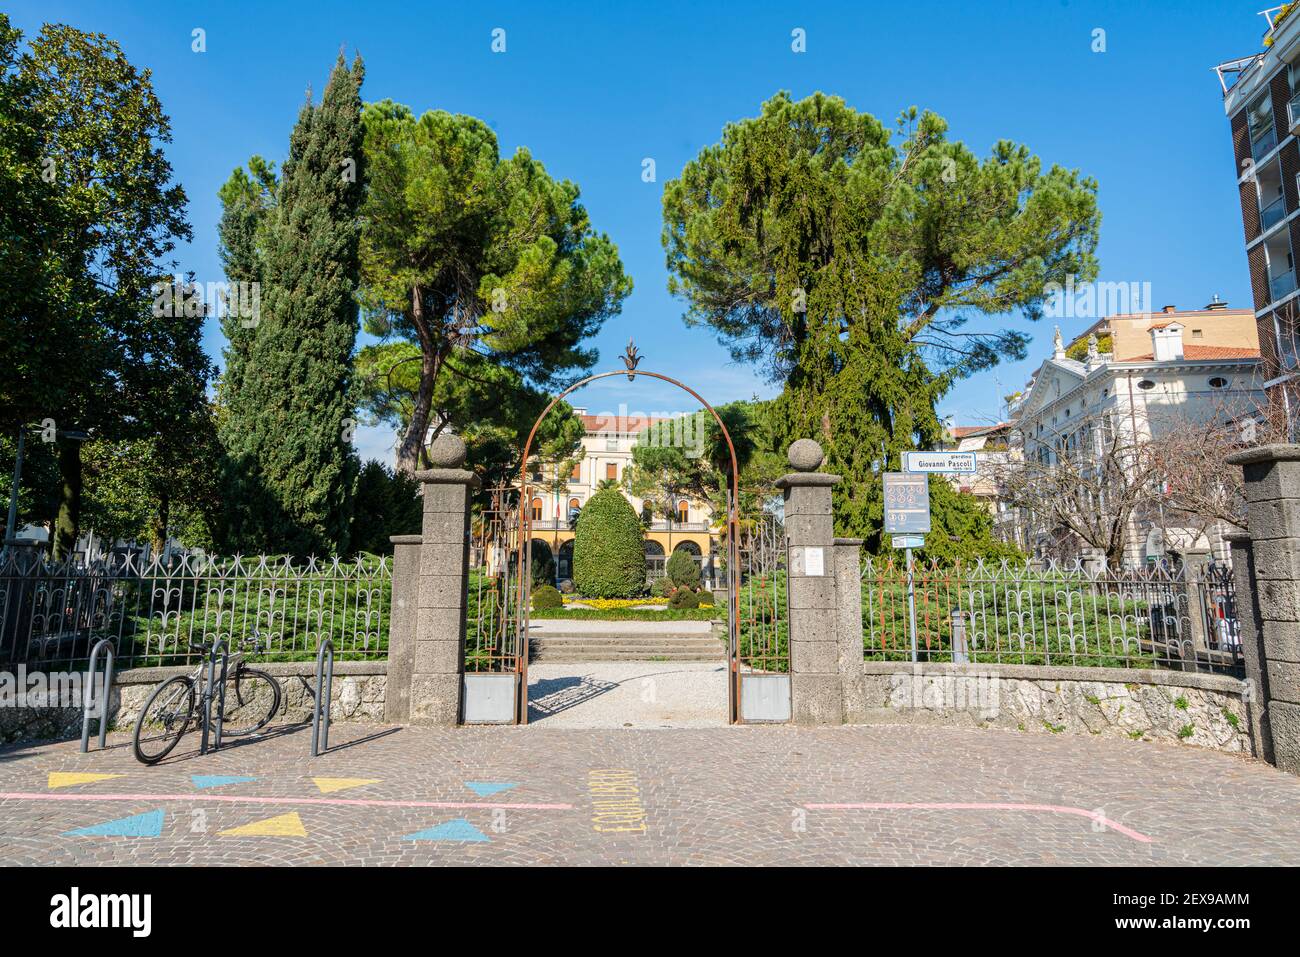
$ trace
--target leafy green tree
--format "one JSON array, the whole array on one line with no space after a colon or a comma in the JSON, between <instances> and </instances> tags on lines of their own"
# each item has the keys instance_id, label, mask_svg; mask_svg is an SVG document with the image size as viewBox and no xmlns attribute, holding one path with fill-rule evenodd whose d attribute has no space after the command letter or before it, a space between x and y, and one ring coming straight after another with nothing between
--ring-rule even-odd
<instances>
[{"instance_id":1,"label":"leafy green tree","mask_svg":"<svg viewBox=\"0 0 1300 957\"><path fill-rule=\"evenodd\" d=\"M256 301L260 310L260 289L265 284L267 247L279 183L273 164L254 154L249 161L247 171L242 167L235 169L218 193L223 212L218 226L219 252L227 282L233 287L237 283L256 283L258 291ZM244 370L248 363L260 316L247 316L229 308L219 317L226 344L223 353L224 364L221 380L221 389L224 394L238 393L242 385Z\"/></svg>"},{"instance_id":2,"label":"leafy green tree","mask_svg":"<svg viewBox=\"0 0 1300 957\"><path fill-rule=\"evenodd\" d=\"M18 54L19 35L0 19L0 60L6 88L0 115L4 130L0 179L15 188L13 204L6 195L2 276L7 289L30 266L29 291L3 306L0 334L6 371L0 419L11 429L49 419L62 435L83 431L105 441L135 440L157 435L169 417L190 400L195 377L201 386L210 370L196 346L202 319L191 311L163 312L153 308L152 287L173 264L166 259L177 241L190 238L184 190L173 183L162 145L171 140L170 125L153 90L149 73L135 70L114 40L61 25L45 25L24 53ZM55 556L65 556L74 545L79 526L83 482L80 442L68 437L58 441L61 500L54 535ZM36 227L19 238L8 231Z\"/></svg>"},{"instance_id":3,"label":"leafy green tree","mask_svg":"<svg viewBox=\"0 0 1300 957\"><path fill-rule=\"evenodd\" d=\"M457 356L473 352L514 373L538 389L552 389L567 377L590 368L596 354L582 345L618 308L631 288L612 241L593 231L575 184L553 180L524 148L502 160L495 135L484 122L471 117L432 110L417 118L406 106L386 101L365 107L365 148L370 171L362 252L367 331L383 338L405 340L419 347L418 380L397 458L399 468L409 473L421 465L441 377ZM463 420L450 423L462 432L470 422Z\"/></svg>"},{"instance_id":4,"label":"leafy green tree","mask_svg":"<svg viewBox=\"0 0 1300 957\"><path fill-rule=\"evenodd\" d=\"M352 551L379 554L391 554L393 550L390 536L402 534L419 534L422 521L422 505L417 481L401 473L396 473L380 462L369 460L360 469L354 501L353 526L350 537Z\"/></svg>"},{"instance_id":5,"label":"leafy green tree","mask_svg":"<svg viewBox=\"0 0 1300 957\"><path fill-rule=\"evenodd\" d=\"M645 556L641 525L633 508L621 492L614 488L599 490L590 497L580 513L574 539L573 578L576 590L586 598L629 598L643 593L646 582Z\"/></svg>"},{"instance_id":6,"label":"leafy green tree","mask_svg":"<svg viewBox=\"0 0 1300 957\"><path fill-rule=\"evenodd\" d=\"M1056 165L1046 171L1026 147L1001 140L982 161L958 141L949 140L943 119L911 109L900 118L897 133L836 97L817 94L797 102L783 92L764 104L759 116L727 125L720 143L703 149L664 190L664 242L672 291L687 301L686 323L712 328L738 360L761 364L784 389L773 410L773 429L783 443L803 436L819 438L827 453L826 469L845 476L835 502L838 533L865 536L879 548L882 508L879 472L897 466L902 451L931 443L942 435L934 404L960 379L1005 359L1024 357L1028 334L1006 323L1008 315L1041 318L1047 283L1093 279L1098 225L1095 182Z\"/></svg>"},{"instance_id":7,"label":"leafy green tree","mask_svg":"<svg viewBox=\"0 0 1300 957\"><path fill-rule=\"evenodd\" d=\"M356 291L359 273L360 210L364 185L360 92L364 70L358 57L349 68L341 55L330 75L319 105L305 103L294 128L264 240L258 239L261 227L253 226L252 249L261 248L263 283L260 314L235 388L224 389L225 415L223 430L231 463L229 542L240 549L272 550L300 555L347 551L358 462L350 444L353 427L352 357L357 331Z\"/></svg>"},{"instance_id":8,"label":"leafy green tree","mask_svg":"<svg viewBox=\"0 0 1300 957\"><path fill-rule=\"evenodd\" d=\"M646 503L651 513L674 518L673 504L683 496L710 504L715 523L725 527L731 467L729 450L720 427L706 410L683 418L658 423L641 432L632 450L633 462L624 474L628 490ZM774 481L788 470L769 425L771 402L739 401L716 408L734 443L740 474L740 515L743 522L753 519L775 492Z\"/></svg>"},{"instance_id":9,"label":"leafy green tree","mask_svg":"<svg viewBox=\"0 0 1300 957\"><path fill-rule=\"evenodd\" d=\"M517 483L523 440L551 398L527 384L519 373L473 351L462 351L445 359L431 402L430 419L434 436L453 424L467 445L469 463L482 479L478 495L481 500L500 482ZM386 424L403 434L410 425L420 384L420 348L410 342L394 341L364 347L357 356L356 375L360 410L368 424ZM581 453L583 426L568 403L560 402L541 424L530 460L531 471L542 473L547 491L563 493L568 488L565 480Z\"/></svg>"}]
</instances>

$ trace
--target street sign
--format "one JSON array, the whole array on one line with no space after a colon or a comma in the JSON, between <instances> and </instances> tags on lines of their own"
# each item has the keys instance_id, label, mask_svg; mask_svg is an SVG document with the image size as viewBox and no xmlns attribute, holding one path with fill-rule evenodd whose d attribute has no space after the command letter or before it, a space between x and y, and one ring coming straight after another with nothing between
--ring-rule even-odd
<instances>
[{"instance_id":1,"label":"street sign","mask_svg":"<svg viewBox=\"0 0 1300 957\"><path fill-rule=\"evenodd\" d=\"M883 474L884 512L884 533L889 534L915 535L927 533L931 530L930 509L928 491L928 479L925 474L889 472Z\"/></svg>"},{"instance_id":2,"label":"street sign","mask_svg":"<svg viewBox=\"0 0 1300 957\"><path fill-rule=\"evenodd\" d=\"M924 536L920 535L911 536L907 535L894 535L892 538L892 546L896 549L919 549L924 547Z\"/></svg>"},{"instance_id":3,"label":"street sign","mask_svg":"<svg viewBox=\"0 0 1300 957\"><path fill-rule=\"evenodd\" d=\"M936 473L973 474L978 470L976 452L904 452L903 470L908 473Z\"/></svg>"}]
</instances>

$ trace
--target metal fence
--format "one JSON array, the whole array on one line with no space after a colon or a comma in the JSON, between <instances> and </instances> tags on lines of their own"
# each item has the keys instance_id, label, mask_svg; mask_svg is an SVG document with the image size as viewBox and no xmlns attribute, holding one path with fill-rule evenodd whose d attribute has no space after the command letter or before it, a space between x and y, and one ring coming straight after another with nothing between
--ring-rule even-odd
<instances>
[{"instance_id":1,"label":"metal fence","mask_svg":"<svg viewBox=\"0 0 1300 957\"><path fill-rule=\"evenodd\" d=\"M529 596L532 589L532 549L524 549L523 568L519 567L519 541L530 535L531 521L520 515L518 489L504 484L491 488L488 503L474 520L471 552L478 562L469 572L465 649L465 668L466 672L509 673L517 671L528 651L527 622Z\"/></svg>"},{"instance_id":2,"label":"metal fence","mask_svg":"<svg viewBox=\"0 0 1300 957\"><path fill-rule=\"evenodd\" d=\"M961 564L916 563L912 576L915 610L915 653L908 606L908 570L901 562L869 556L862 563L864 650L867 660L951 662L1178 669L1242 675L1244 671L1233 580L1227 566L1211 565L1198 570L1118 569L1076 563L1039 568L1006 562Z\"/></svg>"},{"instance_id":3,"label":"metal fence","mask_svg":"<svg viewBox=\"0 0 1300 957\"><path fill-rule=\"evenodd\" d=\"M297 562L285 556L218 557L198 555L145 559L135 555L113 556L98 561L54 563L15 549L0 556L0 667L84 663L94 643L103 637L113 641L119 668L184 663L197 659L190 643L222 639L231 645L257 637L261 648L255 656L263 660L312 660L322 639L331 638L340 658L383 659L387 654L392 585L390 559L369 556L347 561L334 559Z\"/></svg>"},{"instance_id":4,"label":"metal fence","mask_svg":"<svg viewBox=\"0 0 1300 957\"><path fill-rule=\"evenodd\" d=\"M765 511L755 522L741 544L741 569L738 600L739 618L738 653L742 670L783 674L790 670L788 565L788 544L782 519Z\"/></svg>"}]
</instances>

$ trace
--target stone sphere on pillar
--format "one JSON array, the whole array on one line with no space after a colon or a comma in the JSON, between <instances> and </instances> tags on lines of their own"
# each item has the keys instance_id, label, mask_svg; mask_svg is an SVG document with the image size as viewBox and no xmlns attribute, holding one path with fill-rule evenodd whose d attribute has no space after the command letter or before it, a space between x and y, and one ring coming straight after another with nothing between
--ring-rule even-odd
<instances>
[{"instance_id":1,"label":"stone sphere on pillar","mask_svg":"<svg viewBox=\"0 0 1300 957\"><path fill-rule=\"evenodd\" d=\"M428 450L428 456L431 466L436 469L459 469L464 466L467 456L467 451L465 443L459 436L448 433L443 433L436 438Z\"/></svg>"},{"instance_id":2,"label":"stone sphere on pillar","mask_svg":"<svg viewBox=\"0 0 1300 957\"><path fill-rule=\"evenodd\" d=\"M824 453L822 448L814 439L797 439L788 449L788 462L796 471L805 472L813 472L821 465L824 459Z\"/></svg>"}]
</instances>

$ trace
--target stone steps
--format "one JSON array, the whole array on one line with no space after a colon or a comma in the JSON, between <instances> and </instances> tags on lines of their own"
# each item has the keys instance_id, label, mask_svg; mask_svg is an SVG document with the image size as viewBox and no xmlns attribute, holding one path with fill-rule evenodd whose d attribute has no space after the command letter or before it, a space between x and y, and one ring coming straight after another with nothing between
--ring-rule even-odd
<instances>
[{"instance_id":1,"label":"stone steps","mask_svg":"<svg viewBox=\"0 0 1300 957\"><path fill-rule=\"evenodd\" d=\"M722 660L725 648L721 641L706 635L638 635L549 634L542 636L533 636L530 641L530 659L538 661L664 660L675 661L707 661Z\"/></svg>"}]
</instances>

